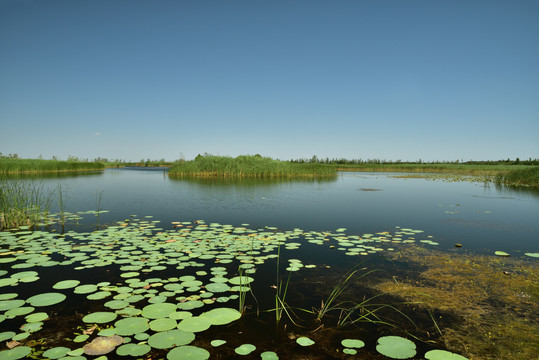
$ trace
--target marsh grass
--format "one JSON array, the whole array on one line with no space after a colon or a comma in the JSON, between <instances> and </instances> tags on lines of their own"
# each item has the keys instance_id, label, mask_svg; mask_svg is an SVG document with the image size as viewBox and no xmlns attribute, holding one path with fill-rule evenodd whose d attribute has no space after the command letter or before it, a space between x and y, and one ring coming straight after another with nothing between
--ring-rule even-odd
<instances>
[{"instance_id":1,"label":"marsh grass","mask_svg":"<svg viewBox=\"0 0 539 360\"><path fill-rule=\"evenodd\" d=\"M539 186L539 166L535 166L531 167L528 167L524 169L520 169L511 171L507 173L498 175L495 180L497 184L523 186L532 186L536 187Z\"/></svg>"},{"instance_id":2,"label":"marsh grass","mask_svg":"<svg viewBox=\"0 0 539 360\"><path fill-rule=\"evenodd\" d=\"M21 226L33 226L41 222L44 217L48 214L56 190L47 190L41 185L21 180L12 180L0 179L0 229L4 229L15 228Z\"/></svg>"},{"instance_id":3,"label":"marsh grass","mask_svg":"<svg viewBox=\"0 0 539 360\"><path fill-rule=\"evenodd\" d=\"M234 158L230 157L206 155L207 156L198 156L195 160L184 162L173 167L169 171L169 175L180 177L254 177L262 178L266 177L281 178L299 178L322 177L335 177L337 173L335 168L322 164L301 164L284 161L276 160L258 155L244 155Z\"/></svg>"},{"instance_id":4,"label":"marsh grass","mask_svg":"<svg viewBox=\"0 0 539 360\"><path fill-rule=\"evenodd\" d=\"M476 164L436 163L365 163L352 165L334 164L330 165L340 171L352 171L375 172L415 172L438 173L446 173L468 175L479 175L494 176L507 173L516 170L528 169L530 165L498 164Z\"/></svg>"},{"instance_id":5,"label":"marsh grass","mask_svg":"<svg viewBox=\"0 0 539 360\"><path fill-rule=\"evenodd\" d=\"M103 170L105 167L103 163L90 162L70 161L49 160L31 159L22 159L0 158L0 174L13 174L36 173L68 172L73 171L84 171Z\"/></svg>"}]
</instances>

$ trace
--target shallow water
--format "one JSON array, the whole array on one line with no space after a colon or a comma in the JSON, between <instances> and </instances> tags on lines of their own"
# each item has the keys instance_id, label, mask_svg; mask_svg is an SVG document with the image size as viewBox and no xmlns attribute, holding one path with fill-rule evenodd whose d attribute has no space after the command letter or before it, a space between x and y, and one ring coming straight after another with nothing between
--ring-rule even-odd
<instances>
[{"instance_id":1,"label":"shallow water","mask_svg":"<svg viewBox=\"0 0 539 360\"><path fill-rule=\"evenodd\" d=\"M17 292L17 299L26 299L37 293L48 292L57 281L75 278L86 284L105 282L130 287L124 266L135 264L142 269L135 278L148 282L148 289L139 289L144 298L132 304L139 310L163 290L163 284L178 282L175 277L194 276L205 285L211 283L215 267L221 267L227 279L238 275L239 267L254 264L252 276L255 280L246 294L246 313L240 320L196 333L196 338L191 344L207 349L213 358L259 358L262 351L274 351L282 358L312 359L347 358L339 341L347 338L362 339L366 346L357 351L361 358L386 359L376 351L376 340L385 335L402 336L413 340L421 357L427 350L448 348L438 339L436 318L442 327L462 321L448 311L426 310L376 290L376 284L385 281L422 281L418 274L427 267L399 257L409 245L445 251L456 256L466 254L491 255L499 249L533 264L535 260L523 254L537 252L539 197L531 192L501 189L479 182L452 182L420 178L401 178L391 174L369 173L342 173L332 181L224 180L189 180L169 178L163 169L108 169L104 173L32 179L52 189L60 186L64 195L63 211L108 210L98 216L83 213L83 219L45 228L66 235L55 240L42 240L39 246L32 243L31 234L21 233L18 241L10 237L11 245L3 243L1 253L7 250L20 251L13 262L0 262L0 269L5 271L0 280L22 271L37 271L40 279L0 287L2 293ZM120 294L113 293L105 300L86 300L86 294L75 294L72 289L58 290L68 297L59 304L37 309L54 315L25 340L46 339L44 344L33 345L37 352L59 345L75 349L90 341L75 343L71 340L86 326L80 319L87 313L109 310L103 304ZM355 315L366 314L370 316L352 325L338 328L339 310L317 322L315 313L337 285L354 269L359 269L338 301L349 301L344 308L366 301ZM278 324L275 319L275 287L281 284L281 294L289 280L285 301L289 311ZM19 326L25 323L23 316L2 320L2 330L20 333ZM202 295L205 287L167 296L166 302L182 304L181 296ZM239 299L232 299L193 310L195 316L211 308L223 306L238 309ZM256 344L257 350L248 356L237 355L233 350L245 343ZM305 335L316 341L312 347L300 347L295 339ZM314 268L286 271L295 259ZM216 349L209 344L214 339L225 339L228 343ZM78 252L87 258L60 265ZM153 350L148 355L165 358L168 350ZM217 232L217 237L203 235L209 230ZM298 250L284 245L297 242ZM233 242L220 241L234 234ZM109 359L126 358L111 353ZM185 265L178 261L178 253L183 256ZM454 248L455 243L463 244L463 248Z\"/></svg>"}]
</instances>

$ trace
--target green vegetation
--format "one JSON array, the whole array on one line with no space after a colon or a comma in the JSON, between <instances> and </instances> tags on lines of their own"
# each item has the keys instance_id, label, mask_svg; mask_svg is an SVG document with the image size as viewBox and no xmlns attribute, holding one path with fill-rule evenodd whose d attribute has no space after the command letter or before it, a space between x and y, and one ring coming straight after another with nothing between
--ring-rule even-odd
<instances>
[{"instance_id":1,"label":"green vegetation","mask_svg":"<svg viewBox=\"0 0 539 360\"><path fill-rule=\"evenodd\" d=\"M539 166L534 166L523 169L514 170L509 172L505 174L499 174L496 178L496 184L513 185L539 186Z\"/></svg>"},{"instance_id":2,"label":"green vegetation","mask_svg":"<svg viewBox=\"0 0 539 360\"><path fill-rule=\"evenodd\" d=\"M463 174L470 175L497 175L507 173L514 170L521 170L529 168L529 165L497 164L468 164L446 163L366 163L357 165L344 165L334 164L329 166L337 167L338 171L355 171L378 172L418 172L441 173Z\"/></svg>"},{"instance_id":3,"label":"green vegetation","mask_svg":"<svg viewBox=\"0 0 539 360\"><path fill-rule=\"evenodd\" d=\"M169 170L169 175L183 177L265 177L288 178L296 177L300 178L311 177L335 177L337 172L336 169L322 164L311 163L307 164L302 164L285 161L276 160L258 155L245 155L234 158L221 156L206 155L198 155L193 161L187 161L179 164L173 167Z\"/></svg>"},{"instance_id":4,"label":"green vegetation","mask_svg":"<svg viewBox=\"0 0 539 360\"><path fill-rule=\"evenodd\" d=\"M14 228L20 226L31 226L41 222L43 215L48 214L55 191L47 191L41 186L31 182L27 182L20 180L10 180L0 179L0 229L9 228Z\"/></svg>"},{"instance_id":5,"label":"green vegetation","mask_svg":"<svg viewBox=\"0 0 539 360\"><path fill-rule=\"evenodd\" d=\"M11 174L34 173L64 172L75 171L83 171L102 170L106 167L103 163L91 162L69 161L52 160L30 159L6 158L0 158L0 174Z\"/></svg>"}]
</instances>

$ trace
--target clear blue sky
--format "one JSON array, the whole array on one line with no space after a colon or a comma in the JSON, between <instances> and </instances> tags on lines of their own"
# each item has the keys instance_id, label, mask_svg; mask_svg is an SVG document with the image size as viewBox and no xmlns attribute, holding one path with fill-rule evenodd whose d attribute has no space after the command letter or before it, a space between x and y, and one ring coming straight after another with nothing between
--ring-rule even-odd
<instances>
[{"instance_id":1,"label":"clear blue sky","mask_svg":"<svg viewBox=\"0 0 539 360\"><path fill-rule=\"evenodd\" d=\"M323 157L400 160L482 160L539 158L539 0L400 1L316 1L268 1L0 0L0 153L16 153L25 158L105 157L124 160L193 158L199 153L222 155L258 154L281 159Z\"/></svg>"}]
</instances>

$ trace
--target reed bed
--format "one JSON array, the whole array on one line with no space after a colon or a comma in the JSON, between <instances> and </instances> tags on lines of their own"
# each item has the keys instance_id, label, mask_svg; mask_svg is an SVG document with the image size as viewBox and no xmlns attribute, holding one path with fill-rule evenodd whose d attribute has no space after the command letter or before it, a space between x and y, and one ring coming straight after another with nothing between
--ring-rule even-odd
<instances>
[{"instance_id":1,"label":"reed bed","mask_svg":"<svg viewBox=\"0 0 539 360\"><path fill-rule=\"evenodd\" d=\"M496 183L506 185L526 186L530 186L539 187L539 166L534 166L523 169L514 170L504 174L499 174L496 178Z\"/></svg>"},{"instance_id":2,"label":"reed bed","mask_svg":"<svg viewBox=\"0 0 539 360\"><path fill-rule=\"evenodd\" d=\"M181 177L235 177L239 178L246 177L265 178L299 178L322 177L335 177L338 171L334 168L323 164L301 164L282 161L256 155L243 155L235 158L222 156L205 155L207 156L198 156L194 161L187 161L172 167L169 171L169 175Z\"/></svg>"},{"instance_id":3,"label":"reed bed","mask_svg":"<svg viewBox=\"0 0 539 360\"><path fill-rule=\"evenodd\" d=\"M32 159L20 159L2 158L0 161L0 174L11 174L34 173L66 172L75 171L83 171L104 170L105 167L103 163L93 162L67 161Z\"/></svg>"},{"instance_id":4,"label":"reed bed","mask_svg":"<svg viewBox=\"0 0 539 360\"><path fill-rule=\"evenodd\" d=\"M445 163L405 163L401 164L393 163L367 163L363 164L346 165L338 164L329 165L335 167L339 171L353 171L376 172L420 172L447 173L471 175L498 175L508 173L515 170L521 170L528 169L530 165L497 164L493 165L489 164L467 164Z\"/></svg>"},{"instance_id":5,"label":"reed bed","mask_svg":"<svg viewBox=\"0 0 539 360\"><path fill-rule=\"evenodd\" d=\"M43 186L30 181L0 179L0 229L15 228L21 226L32 226L41 222L43 217L48 214L54 194L56 190L46 190Z\"/></svg>"}]
</instances>

